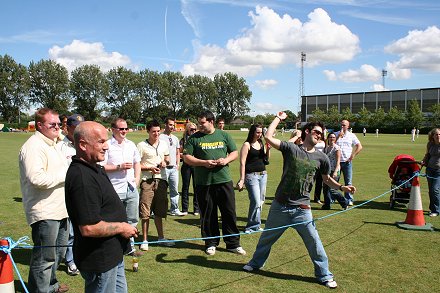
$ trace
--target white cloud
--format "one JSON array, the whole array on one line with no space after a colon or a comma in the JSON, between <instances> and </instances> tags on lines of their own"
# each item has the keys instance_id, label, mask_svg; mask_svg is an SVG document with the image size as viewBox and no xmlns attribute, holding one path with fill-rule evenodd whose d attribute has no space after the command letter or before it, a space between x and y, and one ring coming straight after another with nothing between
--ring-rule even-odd
<instances>
[{"instance_id":1,"label":"white cloud","mask_svg":"<svg viewBox=\"0 0 440 293\"><path fill-rule=\"evenodd\" d=\"M272 87L278 84L279 83L275 80L271 79L267 79L265 80L259 80L255 81L256 85L262 89L267 89Z\"/></svg>"},{"instance_id":2,"label":"white cloud","mask_svg":"<svg viewBox=\"0 0 440 293\"><path fill-rule=\"evenodd\" d=\"M107 71L117 66L132 67L133 66L129 57L118 52L106 52L102 43L98 42L93 43L89 43L78 40L73 40L72 43L63 47L55 46L49 49L49 58L65 66L70 71L74 70L74 69L83 65L98 65L102 71Z\"/></svg>"},{"instance_id":3,"label":"white cloud","mask_svg":"<svg viewBox=\"0 0 440 293\"><path fill-rule=\"evenodd\" d=\"M310 67L325 63L336 63L351 60L360 50L358 37L345 26L333 22L327 12L319 7L308 15L309 20L304 23L286 14L281 16L268 7L257 6L255 11L250 11L251 27L245 30L237 38L229 39L225 47L209 44L195 48L197 53L193 63L184 65L182 70L184 74L201 74L210 76L228 71L232 71L242 76L251 76L256 74L266 67L274 68L288 64L300 65L300 52L306 52L307 56L306 66Z\"/></svg>"},{"instance_id":4,"label":"white cloud","mask_svg":"<svg viewBox=\"0 0 440 293\"><path fill-rule=\"evenodd\" d=\"M372 88L374 92L375 91L388 91L390 90L386 88L381 84L374 84Z\"/></svg>"},{"instance_id":5,"label":"white cloud","mask_svg":"<svg viewBox=\"0 0 440 293\"><path fill-rule=\"evenodd\" d=\"M399 68L399 62L393 62L395 63L387 62L386 68L388 77L394 80L406 80L411 78L411 69Z\"/></svg>"},{"instance_id":6,"label":"white cloud","mask_svg":"<svg viewBox=\"0 0 440 293\"><path fill-rule=\"evenodd\" d=\"M279 108L278 106L268 102L261 103L263 102L258 102L256 103L255 104L255 108L259 110L264 112L265 111L269 111L278 110Z\"/></svg>"},{"instance_id":7,"label":"white cloud","mask_svg":"<svg viewBox=\"0 0 440 293\"><path fill-rule=\"evenodd\" d=\"M381 70L376 69L373 65L363 64L359 69L355 70L350 69L350 70L337 74L333 71L329 70L324 70L324 73L328 79L334 81L338 80L349 83L354 82L376 81L380 79L382 75Z\"/></svg>"},{"instance_id":8,"label":"white cloud","mask_svg":"<svg viewBox=\"0 0 440 293\"><path fill-rule=\"evenodd\" d=\"M406 37L400 39L385 47L385 52L399 55L400 59L395 62L389 63L390 67L396 70L420 69L432 72L440 72L440 29L435 26L432 26L423 31L419 30L410 31ZM402 75L407 78L408 72L391 74L391 78L399 79Z\"/></svg>"},{"instance_id":9,"label":"white cloud","mask_svg":"<svg viewBox=\"0 0 440 293\"><path fill-rule=\"evenodd\" d=\"M191 3L191 1L187 0L181 0L181 12L183 16L186 21L191 27L193 31L193 32L197 38L200 38L202 34L201 31L199 23L199 19L200 19L198 10L197 10L196 6Z\"/></svg>"}]
</instances>

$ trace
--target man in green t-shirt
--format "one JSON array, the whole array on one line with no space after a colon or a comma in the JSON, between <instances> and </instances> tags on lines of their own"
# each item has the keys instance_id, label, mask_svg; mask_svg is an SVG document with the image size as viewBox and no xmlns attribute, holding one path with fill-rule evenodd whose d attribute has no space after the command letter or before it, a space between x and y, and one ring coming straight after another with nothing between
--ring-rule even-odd
<instances>
[{"instance_id":1,"label":"man in green t-shirt","mask_svg":"<svg viewBox=\"0 0 440 293\"><path fill-rule=\"evenodd\" d=\"M194 167L195 193L199 203L201 219L201 229L202 237L208 237L205 241L205 252L209 255L214 255L219 244L220 232L218 222L217 207L220 211L222 220L222 229L223 235L237 234L237 235L224 238L225 243L228 250L236 254L245 255L245 251L240 245L239 231L236 224L235 194L228 164L238 158L238 153L237 148L231 136L227 133L221 130L215 129L215 119L214 114L210 111L204 111L198 117L199 131L190 137L184 147L183 155L185 163Z\"/></svg>"}]
</instances>

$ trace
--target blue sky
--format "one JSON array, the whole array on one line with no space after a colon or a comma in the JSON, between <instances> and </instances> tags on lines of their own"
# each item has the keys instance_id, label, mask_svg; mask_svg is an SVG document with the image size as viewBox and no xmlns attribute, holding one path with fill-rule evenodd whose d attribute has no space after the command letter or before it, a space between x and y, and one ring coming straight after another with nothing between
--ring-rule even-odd
<instances>
[{"instance_id":1,"label":"blue sky","mask_svg":"<svg viewBox=\"0 0 440 293\"><path fill-rule=\"evenodd\" d=\"M51 58L71 70L84 64L97 64L105 71L116 66L124 66L134 70L147 69L161 71L180 71L185 75L200 74L212 77L217 73L231 71L245 78L253 93L250 114L273 113L284 108L297 112L300 83L301 52L307 53L304 68L304 87L306 95L333 93L440 87L440 2L435 0L406 1L388 0L310 0L306 1L288 0L257 1L237 0L148 0L118 1L114 0L28 1L4 1L0 15L0 55L7 54L26 66L32 61ZM382 69L387 70L384 89L382 83Z\"/></svg>"}]
</instances>

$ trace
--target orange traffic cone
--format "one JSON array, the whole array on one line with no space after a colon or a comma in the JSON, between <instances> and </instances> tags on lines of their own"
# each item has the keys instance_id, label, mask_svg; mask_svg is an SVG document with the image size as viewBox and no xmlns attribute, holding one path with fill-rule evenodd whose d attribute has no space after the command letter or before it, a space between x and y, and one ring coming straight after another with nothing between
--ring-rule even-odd
<instances>
[{"instance_id":1,"label":"orange traffic cone","mask_svg":"<svg viewBox=\"0 0 440 293\"><path fill-rule=\"evenodd\" d=\"M421 198L419 177L415 177L412 181L412 185L410 193L410 196L406 218L404 222L397 222L396 225L400 228L410 230L422 230L433 231L432 224L425 222L423 211Z\"/></svg>"},{"instance_id":2,"label":"orange traffic cone","mask_svg":"<svg viewBox=\"0 0 440 293\"><path fill-rule=\"evenodd\" d=\"M12 262L9 255L5 253L2 251L0 251L0 292L5 293L15 293L14 282L13 267ZM7 247L9 246L9 242L5 239L1 239L0 242L0 246L4 246Z\"/></svg>"}]
</instances>

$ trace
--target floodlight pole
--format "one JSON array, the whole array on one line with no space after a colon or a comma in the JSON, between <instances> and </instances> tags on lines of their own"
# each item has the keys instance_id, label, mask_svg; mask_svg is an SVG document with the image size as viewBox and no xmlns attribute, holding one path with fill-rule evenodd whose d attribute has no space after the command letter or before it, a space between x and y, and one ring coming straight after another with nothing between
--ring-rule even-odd
<instances>
[{"instance_id":1,"label":"floodlight pole","mask_svg":"<svg viewBox=\"0 0 440 293\"><path fill-rule=\"evenodd\" d=\"M385 88L385 78L387 75L387 70L383 69L382 72L382 83L384 90Z\"/></svg>"}]
</instances>

